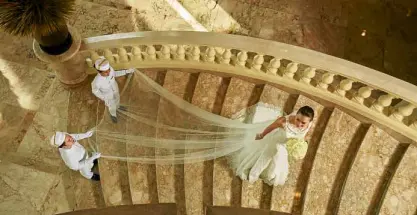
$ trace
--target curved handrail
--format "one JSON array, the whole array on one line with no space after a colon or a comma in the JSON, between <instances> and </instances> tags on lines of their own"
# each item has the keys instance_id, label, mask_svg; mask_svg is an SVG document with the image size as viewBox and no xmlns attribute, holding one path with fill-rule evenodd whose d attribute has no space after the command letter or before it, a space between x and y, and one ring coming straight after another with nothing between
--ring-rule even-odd
<instances>
[{"instance_id":1,"label":"curved handrail","mask_svg":"<svg viewBox=\"0 0 417 215\"><path fill-rule=\"evenodd\" d=\"M174 44L182 44L186 45L193 44L202 46L219 47L231 49L237 49L278 57L284 57L293 61L302 63L306 62L309 66L325 70L337 74L365 83L369 86L375 88L379 88L383 85L383 89L391 94L402 98L416 105L417 105L417 86L411 84L396 78L367 67L342 59L305 48L268 40L244 36L228 34L209 32L177 31L160 31L158 32L141 32L123 33L93 37L84 39L84 45L80 50L86 50L108 48L109 46L118 47L135 45Z\"/></svg>"},{"instance_id":2,"label":"curved handrail","mask_svg":"<svg viewBox=\"0 0 417 215\"><path fill-rule=\"evenodd\" d=\"M332 102L375 121L417 142L417 122L412 122L410 116L417 107L417 86L411 84L369 68L335 57L307 49L277 42L243 36L208 32L186 32L174 31L172 32L142 32L115 34L88 38L84 39L80 51L87 54L87 63L91 66L93 61L100 57L98 50L106 57L115 68L126 68L130 67L143 68L194 68L214 71L253 78L279 84ZM400 105L394 105L393 98L402 100ZM360 89L352 89L353 84L357 84ZM378 95L370 95L375 90L379 91ZM113 53L116 48L118 53Z\"/></svg>"}]
</instances>

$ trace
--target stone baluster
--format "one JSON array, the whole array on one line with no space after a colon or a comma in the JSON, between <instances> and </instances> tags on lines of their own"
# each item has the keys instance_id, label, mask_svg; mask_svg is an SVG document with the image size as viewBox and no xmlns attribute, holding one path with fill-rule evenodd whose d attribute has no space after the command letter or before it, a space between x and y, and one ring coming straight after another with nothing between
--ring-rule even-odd
<instances>
[{"instance_id":1,"label":"stone baluster","mask_svg":"<svg viewBox=\"0 0 417 215\"><path fill-rule=\"evenodd\" d=\"M316 69L312 67L307 67L309 68L306 68L303 72L301 77L299 81L302 83L309 85L311 81L311 79L315 76L316 72L315 74Z\"/></svg>"},{"instance_id":2,"label":"stone baluster","mask_svg":"<svg viewBox=\"0 0 417 215\"><path fill-rule=\"evenodd\" d=\"M247 59L248 59L248 56L246 51L242 51L238 53L237 58L237 64L241 66L245 67Z\"/></svg>"},{"instance_id":3,"label":"stone baluster","mask_svg":"<svg viewBox=\"0 0 417 215\"><path fill-rule=\"evenodd\" d=\"M142 59L142 51L140 47L136 46L135 45L132 49L132 60L139 61L143 60Z\"/></svg>"},{"instance_id":4,"label":"stone baluster","mask_svg":"<svg viewBox=\"0 0 417 215\"><path fill-rule=\"evenodd\" d=\"M352 88L353 81L348 79L345 79L341 81L335 92L336 94L341 96L344 97L345 97L347 91L351 90Z\"/></svg>"},{"instance_id":5,"label":"stone baluster","mask_svg":"<svg viewBox=\"0 0 417 215\"><path fill-rule=\"evenodd\" d=\"M161 57L162 59L167 60L171 59L171 50L169 46L167 45L162 45L161 52Z\"/></svg>"},{"instance_id":6,"label":"stone baluster","mask_svg":"<svg viewBox=\"0 0 417 215\"><path fill-rule=\"evenodd\" d=\"M372 104L371 108L376 111L382 113L383 113L384 108L390 106L392 102L393 96L386 94L381 96Z\"/></svg>"},{"instance_id":7,"label":"stone baluster","mask_svg":"<svg viewBox=\"0 0 417 215\"><path fill-rule=\"evenodd\" d=\"M277 72L281 65L281 59L277 58L273 58L270 62L268 66L267 73L275 75L277 75Z\"/></svg>"},{"instance_id":8,"label":"stone baluster","mask_svg":"<svg viewBox=\"0 0 417 215\"><path fill-rule=\"evenodd\" d=\"M178 45L174 44L170 44L169 46L172 54L175 54L178 48Z\"/></svg>"},{"instance_id":9,"label":"stone baluster","mask_svg":"<svg viewBox=\"0 0 417 215\"><path fill-rule=\"evenodd\" d=\"M215 49L213 47L209 47L206 51L206 59L205 57L206 62L214 62L216 53Z\"/></svg>"},{"instance_id":10,"label":"stone baluster","mask_svg":"<svg viewBox=\"0 0 417 215\"><path fill-rule=\"evenodd\" d=\"M156 58L156 51L154 46L152 45L147 45L146 51L147 55L147 59L150 60L155 60Z\"/></svg>"},{"instance_id":11,"label":"stone baluster","mask_svg":"<svg viewBox=\"0 0 417 215\"><path fill-rule=\"evenodd\" d=\"M328 73L324 73L322 77L318 84L318 86L320 89L327 90L329 85L334 81L334 74Z\"/></svg>"},{"instance_id":12,"label":"stone baluster","mask_svg":"<svg viewBox=\"0 0 417 215\"><path fill-rule=\"evenodd\" d=\"M96 60L100 58L100 57L96 51L92 50L90 52L90 57L91 61L87 61L88 66L93 67L94 67L94 64Z\"/></svg>"},{"instance_id":13,"label":"stone baluster","mask_svg":"<svg viewBox=\"0 0 417 215\"><path fill-rule=\"evenodd\" d=\"M364 86L365 87L361 87L355 95L352 100L360 104L364 104L365 99L369 98L372 92L372 89L370 87Z\"/></svg>"},{"instance_id":14,"label":"stone baluster","mask_svg":"<svg viewBox=\"0 0 417 215\"><path fill-rule=\"evenodd\" d=\"M104 57L108 60L110 64L114 63L115 61L112 51L109 49L105 49L104 52Z\"/></svg>"},{"instance_id":15,"label":"stone baluster","mask_svg":"<svg viewBox=\"0 0 417 215\"><path fill-rule=\"evenodd\" d=\"M252 68L258 71L261 71L262 65L264 63L264 59L263 55L259 54L255 56L252 63Z\"/></svg>"},{"instance_id":16,"label":"stone baluster","mask_svg":"<svg viewBox=\"0 0 417 215\"><path fill-rule=\"evenodd\" d=\"M416 107L416 106L410 103L409 104L399 107L392 113L390 117L395 119L399 121L401 121L406 117L411 115Z\"/></svg>"},{"instance_id":17,"label":"stone baluster","mask_svg":"<svg viewBox=\"0 0 417 215\"><path fill-rule=\"evenodd\" d=\"M229 64L230 63L230 59L232 55L231 51L230 49L226 49L223 51L221 63L225 64Z\"/></svg>"},{"instance_id":18,"label":"stone baluster","mask_svg":"<svg viewBox=\"0 0 417 215\"><path fill-rule=\"evenodd\" d=\"M184 45L178 45L178 47L176 51L176 59L179 60L183 61L185 58L185 50Z\"/></svg>"},{"instance_id":19,"label":"stone baluster","mask_svg":"<svg viewBox=\"0 0 417 215\"><path fill-rule=\"evenodd\" d=\"M191 51L191 59L195 61L199 61L200 59L200 50L199 46L193 46L192 50Z\"/></svg>"},{"instance_id":20,"label":"stone baluster","mask_svg":"<svg viewBox=\"0 0 417 215\"><path fill-rule=\"evenodd\" d=\"M125 48L121 47L122 48L118 48L118 50L119 62L124 63L128 62L129 61L128 58L127 52Z\"/></svg>"},{"instance_id":21,"label":"stone baluster","mask_svg":"<svg viewBox=\"0 0 417 215\"><path fill-rule=\"evenodd\" d=\"M293 78L298 69L298 63L292 62L287 65L283 75L283 77L290 79L294 79Z\"/></svg>"}]
</instances>

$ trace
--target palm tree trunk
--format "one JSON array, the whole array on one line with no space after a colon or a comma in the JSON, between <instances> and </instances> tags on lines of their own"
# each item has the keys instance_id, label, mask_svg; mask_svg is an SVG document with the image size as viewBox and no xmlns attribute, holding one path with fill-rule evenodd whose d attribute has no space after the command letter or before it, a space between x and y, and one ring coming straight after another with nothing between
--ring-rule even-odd
<instances>
[{"instance_id":1,"label":"palm tree trunk","mask_svg":"<svg viewBox=\"0 0 417 215\"><path fill-rule=\"evenodd\" d=\"M72 37L68 30L68 28L66 24L62 24L64 25L61 25L58 31L52 32L46 35L36 31L34 36L36 40L39 44L41 48L44 52L49 54L52 55L58 55L63 53L67 51L71 46L73 41L72 42Z\"/></svg>"}]
</instances>

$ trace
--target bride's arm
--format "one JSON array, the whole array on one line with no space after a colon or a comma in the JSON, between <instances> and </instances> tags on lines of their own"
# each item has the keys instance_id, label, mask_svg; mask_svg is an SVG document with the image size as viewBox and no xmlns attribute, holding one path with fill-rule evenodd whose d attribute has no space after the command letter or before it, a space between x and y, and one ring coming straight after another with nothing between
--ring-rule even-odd
<instances>
[{"instance_id":1,"label":"bride's arm","mask_svg":"<svg viewBox=\"0 0 417 215\"><path fill-rule=\"evenodd\" d=\"M285 123L285 117L281 117L279 118L267 127L262 133L258 134L256 138L257 140L261 139L271 132L277 128L282 128L284 123Z\"/></svg>"}]
</instances>

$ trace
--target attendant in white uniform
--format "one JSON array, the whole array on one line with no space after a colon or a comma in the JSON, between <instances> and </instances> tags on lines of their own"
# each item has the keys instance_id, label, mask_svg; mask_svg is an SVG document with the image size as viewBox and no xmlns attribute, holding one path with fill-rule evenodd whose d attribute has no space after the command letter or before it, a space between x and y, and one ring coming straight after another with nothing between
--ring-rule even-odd
<instances>
[{"instance_id":1,"label":"attendant in white uniform","mask_svg":"<svg viewBox=\"0 0 417 215\"><path fill-rule=\"evenodd\" d=\"M101 176L92 172L91 170L96 162L96 159L100 158L101 154L99 153L93 153L91 157L89 157L87 152L83 146L76 141L87 138L93 136L93 130L83 134L70 134L63 132L57 132L52 136L50 141L51 145L57 147L63 160L68 167L73 170L78 171L82 174L81 175L88 179L99 181Z\"/></svg>"},{"instance_id":2,"label":"attendant in white uniform","mask_svg":"<svg viewBox=\"0 0 417 215\"><path fill-rule=\"evenodd\" d=\"M115 79L117 77L132 73L136 70L132 69L115 71L110 65L108 61L104 58L100 58L95 62L94 66L98 73L92 83L92 90L93 94L103 101L104 101L106 106L107 106L111 116L112 121L117 124L117 109L125 110L125 107L120 107L120 98L118 85Z\"/></svg>"}]
</instances>

